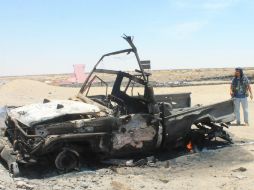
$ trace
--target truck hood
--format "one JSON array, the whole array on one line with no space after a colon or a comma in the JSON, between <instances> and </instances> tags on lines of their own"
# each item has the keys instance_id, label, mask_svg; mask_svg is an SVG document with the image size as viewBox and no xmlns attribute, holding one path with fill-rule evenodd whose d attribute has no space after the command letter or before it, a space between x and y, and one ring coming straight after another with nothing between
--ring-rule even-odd
<instances>
[{"instance_id":1,"label":"truck hood","mask_svg":"<svg viewBox=\"0 0 254 190\"><path fill-rule=\"evenodd\" d=\"M83 115L93 114L93 115L100 112L100 110L97 106L81 102L70 100L57 100L51 101L52 102L32 104L8 110L8 115L12 118L17 120L22 123L28 126L30 126L45 122L46 121L61 117L61 116L70 115L74 115L78 114Z\"/></svg>"}]
</instances>

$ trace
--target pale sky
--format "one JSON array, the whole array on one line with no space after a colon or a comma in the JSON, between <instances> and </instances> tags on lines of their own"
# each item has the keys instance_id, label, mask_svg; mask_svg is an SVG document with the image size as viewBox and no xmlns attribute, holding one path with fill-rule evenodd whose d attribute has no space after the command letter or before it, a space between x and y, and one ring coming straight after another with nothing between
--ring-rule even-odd
<instances>
[{"instance_id":1,"label":"pale sky","mask_svg":"<svg viewBox=\"0 0 254 190\"><path fill-rule=\"evenodd\" d=\"M221 67L254 66L254 0L144 0L124 0L37 0L0 0L0 75L12 75L58 73L71 73L73 64L86 64L88 72L102 54L119 49L128 48L127 43L120 38L123 33L135 36L134 40L142 59L150 59L153 69L201 68ZM120 64L122 69L128 69L132 58L125 58L121 56L110 60Z\"/></svg>"}]
</instances>

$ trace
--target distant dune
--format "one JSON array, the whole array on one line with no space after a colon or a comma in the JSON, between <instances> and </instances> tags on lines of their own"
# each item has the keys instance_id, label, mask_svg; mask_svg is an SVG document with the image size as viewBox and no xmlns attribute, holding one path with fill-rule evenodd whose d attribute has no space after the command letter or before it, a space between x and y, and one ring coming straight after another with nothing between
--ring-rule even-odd
<instances>
[{"instance_id":1,"label":"distant dune","mask_svg":"<svg viewBox=\"0 0 254 190\"><path fill-rule=\"evenodd\" d=\"M228 80L232 78L234 72L234 68L212 68L210 69L185 69L163 70L153 70L151 71L152 75L150 79L152 81L159 81L163 83L165 82L184 81L217 80ZM58 85L61 81L65 81L69 78L71 74L65 74L60 74L38 75L34 75L18 76L0 77L0 80L7 80L24 79L28 79L35 80L43 82L48 81L55 85ZM250 78L254 78L254 67L250 68L244 68L245 72ZM104 75L104 77L108 78L108 81L112 81L114 79L113 77Z\"/></svg>"}]
</instances>

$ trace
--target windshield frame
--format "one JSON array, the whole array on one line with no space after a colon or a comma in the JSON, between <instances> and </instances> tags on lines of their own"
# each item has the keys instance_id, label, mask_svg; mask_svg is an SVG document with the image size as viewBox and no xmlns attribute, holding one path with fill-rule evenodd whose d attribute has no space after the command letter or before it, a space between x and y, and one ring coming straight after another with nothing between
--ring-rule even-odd
<instances>
[{"instance_id":1,"label":"windshield frame","mask_svg":"<svg viewBox=\"0 0 254 190\"><path fill-rule=\"evenodd\" d=\"M97 69L97 68L101 62L105 57L121 54L127 53L127 55L131 53L134 53L135 56L140 70L134 70L137 72L141 75L141 78L137 78L136 76L138 75L133 76L128 73L125 74L132 76L133 80L137 82L142 84L143 83L144 85L148 83L148 74L144 72L144 70L142 67L140 59L138 54L137 49L133 43L133 38L129 36L124 35L123 38L124 39L126 40L131 47L132 48L120 50L105 54L100 58L91 71L83 84L79 92L81 94L83 94L89 87L89 90L92 84L92 80L94 80L94 76L93 78L91 78L94 73L105 73L114 74L118 75L117 74L122 71L109 70L101 69ZM96 75L97 74L93 75L96 76Z\"/></svg>"}]
</instances>

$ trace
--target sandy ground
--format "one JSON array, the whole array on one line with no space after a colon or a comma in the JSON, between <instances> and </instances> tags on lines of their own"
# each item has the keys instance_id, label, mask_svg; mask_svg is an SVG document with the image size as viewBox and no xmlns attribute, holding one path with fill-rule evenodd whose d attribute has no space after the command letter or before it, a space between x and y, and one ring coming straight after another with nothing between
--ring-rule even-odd
<instances>
[{"instance_id":1,"label":"sandy ground","mask_svg":"<svg viewBox=\"0 0 254 190\"><path fill-rule=\"evenodd\" d=\"M235 127L230 127L229 132L233 133L233 138L236 143L232 147L228 147L191 154L174 157L168 160L160 161L158 167L137 167L131 168L121 167L113 170L109 168L91 169L87 170L83 169L79 172L75 172L67 174L44 174L39 177L32 177L35 172L37 176L41 173L35 169L29 172L26 176L27 177L12 179L4 167L0 164L0 189L88 189L131 190L144 189L148 190L153 189L205 189L209 190L220 189L231 190L235 189L250 190L254 190L254 144L240 144L243 142L254 142L254 102L250 100L249 105L251 123L250 127L237 126ZM50 86L40 82L28 80L14 80L4 85L0 86L0 106L9 105L22 105L41 101L45 98L54 99L65 99L74 96L79 89ZM209 104L229 99L229 89L228 85L215 85L211 86L180 87L176 88L156 88L154 93L165 93L192 92L192 104ZM103 90L98 87L97 91Z\"/></svg>"},{"instance_id":2,"label":"sandy ground","mask_svg":"<svg viewBox=\"0 0 254 190\"><path fill-rule=\"evenodd\" d=\"M60 87L48 85L44 83L36 81L23 79L14 80L4 85L0 86L0 106L9 105L14 105L16 106L21 105L38 102L42 101L44 98L53 99L66 99L75 96L78 92L80 88L74 88ZM163 94L185 92L192 92L192 105L199 104L209 104L229 99L229 85L213 85L211 86L202 86L190 87L192 86L185 87L163 88L165 87L155 88L155 94ZM105 93L105 88L101 87L96 87L90 90L90 94ZM138 92L142 93L141 88L135 88L135 95Z\"/></svg>"}]
</instances>

